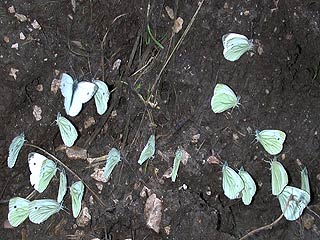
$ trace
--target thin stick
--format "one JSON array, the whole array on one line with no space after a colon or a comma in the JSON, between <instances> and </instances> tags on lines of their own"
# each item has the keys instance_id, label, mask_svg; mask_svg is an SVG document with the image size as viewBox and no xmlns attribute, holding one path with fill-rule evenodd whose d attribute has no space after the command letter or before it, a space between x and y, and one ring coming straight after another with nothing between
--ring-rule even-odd
<instances>
[{"instance_id":1,"label":"thin stick","mask_svg":"<svg viewBox=\"0 0 320 240\"><path fill-rule=\"evenodd\" d=\"M95 197L102 206L107 207L107 206L99 197L82 179L72 170L60 160L56 157L48 152L42 148L36 145L31 144L27 143L26 143L23 145L35 148L43 152L53 159L66 169L68 171L75 177L79 180L83 182L83 183L86 187Z\"/></svg>"},{"instance_id":2,"label":"thin stick","mask_svg":"<svg viewBox=\"0 0 320 240\"><path fill-rule=\"evenodd\" d=\"M271 228L275 225L283 218L284 214L282 213L275 221L270 224L263 226L259 228L255 229L248 233L244 236L239 239L242 240L243 240L247 238L252 235L257 234L255 233L262 231L262 230L273 229Z\"/></svg>"},{"instance_id":3,"label":"thin stick","mask_svg":"<svg viewBox=\"0 0 320 240\"><path fill-rule=\"evenodd\" d=\"M181 44L189 31L195 20L198 13L201 8L204 1L205 0L201 0L198 4L198 7L192 18L189 23L179 40L175 46L167 59L161 69L159 73L156 77L156 79L151 89L151 92L152 93L154 92L156 85L157 85L164 70L168 64L172 57L175 52ZM151 93L149 97L150 98L148 99L149 101L152 95Z\"/></svg>"}]
</instances>

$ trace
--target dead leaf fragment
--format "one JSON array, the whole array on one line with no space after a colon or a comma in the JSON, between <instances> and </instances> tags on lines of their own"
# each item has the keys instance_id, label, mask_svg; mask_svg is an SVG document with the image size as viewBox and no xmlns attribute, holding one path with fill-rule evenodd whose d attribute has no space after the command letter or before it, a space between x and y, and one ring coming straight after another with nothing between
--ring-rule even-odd
<instances>
[{"instance_id":1,"label":"dead leaf fragment","mask_svg":"<svg viewBox=\"0 0 320 240\"><path fill-rule=\"evenodd\" d=\"M84 121L84 128L86 129L90 127L96 123L94 117L90 116Z\"/></svg>"},{"instance_id":2,"label":"dead leaf fragment","mask_svg":"<svg viewBox=\"0 0 320 240\"><path fill-rule=\"evenodd\" d=\"M76 8L76 0L71 0L72 9L75 14Z\"/></svg>"},{"instance_id":3,"label":"dead leaf fragment","mask_svg":"<svg viewBox=\"0 0 320 240\"><path fill-rule=\"evenodd\" d=\"M192 136L192 138L191 142L193 143L197 143L200 138L200 134L196 134Z\"/></svg>"},{"instance_id":4,"label":"dead leaf fragment","mask_svg":"<svg viewBox=\"0 0 320 240\"><path fill-rule=\"evenodd\" d=\"M150 195L151 191L148 187L144 186L141 191L140 193L140 197L142 197L142 198L146 197Z\"/></svg>"},{"instance_id":5,"label":"dead leaf fragment","mask_svg":"<svg viewBox=\"0 0 320 240\"><path fill-rule=\"evenodd\" d=\"M162 214L162 201L156 197L156 194L151 194L153 195L150 195L146 202L144 212L145 217L146 221L146 225L157 233L159 233L160 229L160 225Z\"/></svg>"},{"instance_id":6,"label":"dead leaf fragment","mask_svg":"<svg viewBox=\"0 0 320 240\"><path fill-rule=\"evenodd\" d=\"M61 81L60 79L53 79L52 83L51 84L51 93L52 91L55 95L56 94L60 87Z\"/></svg>"},{"instance_id":7,"label":"dead leaf fragment","mask_svg":"<svg viewBox=\"0 0 320 240\"><path fill-rule=\"evenodd\" d=\"M4 36L3 39L3 40L5 43L9 43L10 41L9 37L8 36Z\"/></svg>"},{"instance_id":8,"label":"dead leaf fragment","mask_svg":"<svg viewBox=\"0 0 320 240\"><path fill-rule=\"evenodd\" d=\"M42 110L39 106L35 105L33 107L33 116L35 117L36 121L40 121L42 118L41 113L42 115Z\"/></svg>"},{"instance_id":9,"label":"dead leaf fragment","mask_svg":"<svg viewBox=\"0 0 320 240\"><path fill-rule=\"evenodd\" d=\"M173 170L171 166L170 168L165 171L162 177L164 178L168 178L166 179L171 178L172 174L172 170Z\"/></svg>"},{"instance_id":10,"label":"dead leaf fragment","mask_svg":"<svg viewBox=\"0 0 320 240\"><path fill-rule=\"evenodd\" d=\"M14 6L10 6L8 9L8 12L12 14L13 13L15 13L15 9Z\"/></svg>"},{"instance_id":11,"label":"dead leaf fragment","mask_svg":"<svg viewBox=\"0 0 320 240\"><path fill-rule=\"evenodd\" d=\"M165 9L170 19L174 20L174 13L173 9L168 6L166 6Z\"/></svg>"},{"instance_id":12,"label":"dead leaf fragment","mask_svg":"<svg viewBox=\"0 0 320 240\"><path fill-rule=\"evenodd\" d=\"M13 229L14 228L10 223L8 220L5 220L3 223L3 228L6 229Z\"/></svg>"},{"instance_id":13,"label":"dead leaf fragment","mask_svg":"<svg viewBox=\"0 0 320 240\"><path fill-rule=\"evenodd\" d=\"M119 69L122 61L120 60L122 59L118 59L113 63L112 70L114 71Z\"/></svg>"},{"instance_id":14,"label":"dead leaf fragment","mask_svg":"<svg viewBox=\"0 0 320 240\"><path fill-rule=\"evenodd\" d=\"M186 165L188 161L189 158L191 158L190 154L186 151L184 149L180 150L182 151L182 157L181 161L183 165Z\"/></svg>"},{"instance_id":15,"label":"dead leaf fragment","mask_svg":"<svg viewBox=\"0 0 320 240\"><path fill-rule=\"evenodd\" d=\"M104 168L94 168L94 173L91 174L91 177L95 180L99 182L106 183L107 181L107 180L104 176Z\"/></svg>"},{"instance_id":16,"label":"dead leaf fragment","mask_svg":"<svg viewBox=\"0 0 320 240\"><path fill-rule=\"evenodd\" d=\"M14 49L18 50L19 48L19 44L17 43L13 43L15 44L12 44L11 48Z\"/></svg>"},{"instance_id":17,"label":"dead leaf fragment","mask_svg":"<svg viewBox=\"0 0 320 240\"><path fill-rule=\"evenodd\" d=\"M309 230L314 226L315 222L315 218L309 214L307 214L307 213L303 215L302 218L302 223L305 229L306 228L308 230Z\"/></svg>"},{"instance_id":18,"label":"dead leaf fragment","mask_svg":"<svg viewBox=\"0 0 320 240\"><path fill-rule=\"evenodd\" d=\"M37 20L34 20L31 24L34 29L41 29L41 27L39 23L38 24Z\"/></svg>"},{"instance_id":19,"label":"dead leaf fragment","mask_svg":"<svg viewBox=\"0 0 320 240\"><path fill-rule=\"evenodd\" d=\"M221 162L216 156L212 155L213 156L209 156L207 160L208 163L211 164L218 164L218 166Z\"/></svg>"},{"instance_id":20,"label":"dead leaf fragment","mask_svg":"<svg viewBox=\"0 0 320 240\"><path fill-rule=\"evenodd\" d=\"M88 207L83 207L81 211L78 218L76 220L76 224L80 227L84 227L89 225L91 220L91 215L90 215Z\"/></svg>"},{"instance_id":21,"label":"dead leaf fragment","mask_svg":"<svg viewBox=\"0 0 320 240\"><path fill-rule=\"evenodd\" d=\"M72 146L74 147L67 148L66 151L66 155L67 155L69 159L85 159L83 160L87 159L87 150L76 146Z\"/></svg>"},{"instance_id":22,"label":"dead leaf fragment","mask_svg":"<svg viewBox=\"0 0 320 240\"><path fill-rule=\"evenodd\" d=\"M20 40L25 40L26 38L26 37L23 32L20 32L19 36Z\"/></svg>"},{"instance_id":23,"label":"dead leaf fragment","mask_svg":"<svg viewBox=\"0 0 320 240\"><path fill-rule=\"evenodd\" d=\"M14 17L16 17L20 22L24 22L27 21L27 17L25 15L17 13L15 13Z\"/></svg>"},{"instance_id":24,"label":"dead leaf fragment","mask_svg":"<svg viewBox=\"0 0 320 240\"><path fill-rule=\"evenodd\" d=\"M42 84L38 84L36 87L36 89L38 92L42 92L43 90L43 85Z\"/></svg>"},{"instance_id":25,"label":"dead leaf fragment","mask_svg":"<svg viewBox=\"0 0 320 240\"><path fill-rule=\"evenodd\" d=\"M183 19L180 17L179 17L175 20L174 25L172 28L172 30L174 33L178 33L182 28L183 23Z\"/></svg>"}]
</instances>

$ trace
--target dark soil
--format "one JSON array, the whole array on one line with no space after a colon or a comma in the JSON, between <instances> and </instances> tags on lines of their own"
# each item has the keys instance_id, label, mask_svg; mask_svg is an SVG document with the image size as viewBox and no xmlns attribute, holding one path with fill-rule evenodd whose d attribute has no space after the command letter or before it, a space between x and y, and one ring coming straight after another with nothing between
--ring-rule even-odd
<instances>
[{"instance_id":1,"label":"dark soil","mask_svg":"<svg viewBox=\"0 0 320 240\"><path fill-rule=\"evenodd\" d=\"M0 46L2 86L0 90L1 127L0 139L1 169L0 179L1 193L1 224L7 219L8 200L15 196L26 197L33 189L29 182L27 155L34 148L24 147L14 168L9 170L6 163L10 141L23 131L28 141L45 149L60 159L98 193L95 182L90 176L93 171L85 160L72 160L56 148L62 143L55 121L58 111L65 115L60 90L55 94L50 91L51 81L56 78L55 70L68 73L79 80L101 79L112 89L109 112L103 116L97 115L93 100L86 104L79 116L69 119L82 131L76 146L87 148L90 158L105 155L113 146L121 150L122 162L114 170L111 178L99 195L109 208L102 207L97 201L90 203L89 199L92 194L86 190L83 202L89 209L92 218L90 226L76 228L75 219L63 210L40 225L33 224L28 220L15 229L0 228L0 239L68 239L78 231L83 233L78 239L184 239L237 239L254 229L271 223L281 215L279 202L271 193L269 157L259 144L252 143L255 129L281 129L288 134L281 157L290 177L290 185L300 186L300 168L297 159L308 168L312 195L309 208L320 215L319 194L319 162L320 78L319 74L320 52L320 2L312 0L279 0L278 9L272 0L222 1L205 1L190 30L165 69L156 85L155 81L170 52L177 43L198 6L197 1L184 0L178 1L151 1L150 13L147 18L148 1L120 1L78 0L74 14L71 1L9 0L0 2L1 40ZM239 200L230 200L223 195L221 166L208 164L206 160L213 151L236 170L243 166L255 179L258 189L251 205L246 206ZM282 219L272 228L255 234L251 239L320 239L319 217L306 208L301 220L292 222ZM260 41L264 53L245 54L236 62L229 62L223 58L221 36L229 32L240 33ZM214 114L209 104L216 82L229 84L241 98L242 107L224 114ZM159 235L146 226L144 216L145 199L139 196L143 186L150 188L163 202L163 211ZM181 146L192 156L186 166L181 165L176 183L161 177L172 164L177 146ZM152 132L156 134L156 156L141 168L137 163L140 153ZM166 13L165 6L169 6L184 20L183 29L170 40L173 22ZM59 178L54 178L48 189L34 198L56 198ZM156 38L164 45L163 51L152 42L146 46L146 26L148 22ZM13 4L17 13L27 15L27 22L20 22L7 10ZM32 114L34 104L42 108L42 119L37 122ZM85 130L83 123L91 115L97 123ZM112 70L112 65L119 58L122 62L120 70ZM41 29L28 30L35 19L41 25ZM145 105L139 95L147 100L152 91L150 101L158 106ZM302 219L315 219L309 230ZM11 68L18 69L16 80L9 74ZM71 209L70 196L65 199L66 208ZM20 31L26 35L26 40L19 40ZM192 141L193 135L201 134L198 141ZM19 43L19 50L11 48L13 43ZM107 31L104 50L100 47ZM43 84L43 92L36 89L39 84ZM69 182L75 181L72 175L68 175ZM3 40L5 36L10 37L8 44ZM132 76L138 70L145 66L143 70ZM117 113L111 116L111 109Z\"/></svg>"}]
</instances>

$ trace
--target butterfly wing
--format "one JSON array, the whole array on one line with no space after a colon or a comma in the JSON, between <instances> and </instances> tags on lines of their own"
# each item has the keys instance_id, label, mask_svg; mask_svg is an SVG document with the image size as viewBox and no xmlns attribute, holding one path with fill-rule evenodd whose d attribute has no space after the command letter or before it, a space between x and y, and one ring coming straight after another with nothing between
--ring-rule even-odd
<instances>
[{"instance_id":1,"label":"butterfly wing","mask_svg":"<svg viewBox=\"0 0 320 240\"><path fill-rule=\"evenodd\" d=\"M304 167L301 171L301 189L305 191L310 195L310 187L308 175L308 172L306 167Z\"/></svg>"},{"instance_id":2,"label":"butterfly wing","mask_svg":"<svg viewBox=\"0 0 320 240\"><path fill-rule=\"evenodd\" d=\"M272 189L272 194L277 196L278 195L280 194L288 183L288 176L286 171L282 164L275 159L271 161L271 169L272 183L271 181Z\"/></svg>"},{"instance_id":3,"label":"butterfly wing","mask_svg":"<svg viewBox=\"0 0 320 240\"><path fill-rule=\"evenodd\" d=\"M240 196L241 191L244 189L244 185L243 181L238 173L237 173L231 168L224 164L222 170L223 176L222 180L224 193L228 198L232 200L233 199L239 198Z\"/></svg>"},{"instance_id":4,"label":"butterfly wing","mask_svg":"<svg viewBox=\"0 0 320 240\"><path fill-rule=\"evenodd\" d=\"M244 183L244 188L242 192L242 200L245 205L249 205L251 203L252 199L256 192L256 185L253 179L250 174L242 169L240 169L239 174L242 179Z\"/></svg>"},{"instance_id":5,"label":"butterfly wing","mask_svg":"<svg viewBox=\"0 0 320 240\"><path fill-rule=\"evenodd\" d=\"M26 199L18 197L14 197L16 198L11 198L9 202L9 207L8 220L10 224L14 227L16 227L22 223L29 215L29 205L30 201Z\"/></svg>"},{"instance_id":6,"label":"butterfly wing","mask_svg":"<svg viewBox=\"0 0 320 240\"><path fill-rule=\"evenodd\" d=\"M305 191L295 187L290 186L286 186L284 189L278 196L279 201L281 209L286 219L290 221L293 221L299 218L302 214L305 207L309 204L310 200L310 195Z\"/></svg>"},{"instance_id":7,"label":"butterfly wing","mask_svg":"<svg viewBox=\"0 0 320 240\"><path fill-rule=\"evenodd\" d=\"M220 113L232 108L233 108L239 105L239 99L231 88L224 84L217 84L214 90L214 94L211 100L211 105L213 112L218 113Z\"/></svg>"},{"instance_id":8,"label":"butterfly wing","mask_svg":"<svg viewBox=\"0 0 320 240\"><path fill-rule=\"evenodd\" d=\"M63 168L60 172L59 183L59 188L58 193L57 202L60 203L62 202L65 195L67 191L67 179L66 174L64 169Z\"/></svg>"},{"instance_id":9,"label":"butterfly wing","mask_svg":"<svg viewBox=\"0 0 320 240\"><path fill-rule=\"evenodd\" d=\"M61 82L60 86L61 92L64 97L64 106L67 114L68 114L72 102L74 87L74 82L73 78L69 75L65 73L63 73L60 78ZM76 82L75 83L76 85Z\"/></svg>"},{"instance_id":10,"label":"butterfly wing","mask_svg":"<svg viewBox=\"0 0 320 240\"><path fill-rule=\"evenodd\" d=\"M107 109L108 105L109 98L110 94L108 87L103 81L97 80L95 80L92 82L98 86L98 90L96 92L94 96L96 108L99 115L103 115Z\"/></svg>"},{"instance_id":11,"label":"butterfly wing","mask_svg":"<svg viewBox=\"0 0 320 240\"><path fill-rule=\"evenodd\" d=\"M171 176L172 182L175 182L177 175L179 167L181 161L183 156L183 153L181 149L182 148L178 148L178 149L175 154L174 162Z\"/></svg>"},{"instance_id":12,"label":"butterfly wing","mask_svg":"<svg viewBox=\"0 0 320 240\"><path fill-rule=\"evenodd\" d=\"M47 159L43 161L40 172L40 177L39 181L38 188L35 188L37 191L41 193L46 189L54 175L56 174L57 168L56 163L53 161L49 159Z\"/></svg>"},{"instance_id":13,"label":"butterfly wing","mask_svg":"<svg viewBox=\"0 0 320 240\"><path fill-rule=\"evenodd\" d=\"M155 152L155 135L151 135L149 138L147 143L141 153L138 162L141 166L145 161L153 156Z\"/></svg>"},{"instance_id":14,"label":"butterfly wing","mask_svg":"<svg viewBox=\"0 0 320 240\"><path fill-rule=\"evenodd\" d=\"M32 152L28 154L28 161L30 172L31 172L30 177L30 182L32 186L34 186L35 189L38 189L40 180L40 176L41 168L43 163L47 158L44 156L40 154L35 152Z\"/></svg>"},{"instance_id":15,"label":"butterfly wing","mask_svg":"<svg viewBox=\"0 0 320 240\"><path fill-rule=\"evenodd\" d=\"M30 221L34 223L39 224L43 222L49 218L49 217L58 212L59 212L62 207L63 206L56 201L57 200L49 199L42 199L38 200L31 201L29 207L30 212L29 217Z\"/></svg>"},{"instance_id":16,"label":"butterfly wing","mask_svg":"<svg viewBox=\"0 0 320 240\"><path fill-rule=\"evenodd\" d=\"M69 147L73 146L78 136L77 130L69 120L59 114L58 113L57 121L61 136L64 143L67 147Z\"/></svg>"},{"instance_id":17,"label":"butterfly wing","mask_svg":"<svg viewBox=\"0 0 320 240\"><path fill-rule=\"evenodd\" d=\"M68 115L73 117L78 115L82 108L82 104L83 104L89 101L94 95L97 89L97 86L93 83L85 81L78 82L73 93L72 101L70 107L69 111L67 113Z\"/></svg>"},{"instance_id":18,"label":"butterfly wing","mask_svg":"<svg viewBox=\"0 0 320 240\"><path fill-rule=\"evenodd\" d=\"M15 164L19 153L25 141L25 137L24 133L21 133L21 134L15 137L12 141L9 147L9 154L7 160L7 164L9 168L13 168L13 167Z\"/></svg>"},{"instance_id":19,"label":"butterfly wing","mask_svg":"<svg viewBox=\"0 0 320 240\"><path fill-rule=\"evenodd\" d=\"M81 180L77 182L73 183L71 187L70 188L70 192L72 200L72 207L73 217L76 218L77 218L81 210L81 203L84 192L84 186Z\"/></svg>"},{"instance_id":20,"label":"butterfly wing","mask_svg":"<svg viewBox=\"0 0 320 240\"><path fill-rule=\"evenodd\" d=\"M228 34L227 34L222 37L223 46L224 46L223 54L225 58L226 59L230 61L235 61L239 59L243 54L252 48L252 45L250 41L244 36L239 34L232 33Z\"/></svg>"},{"instance_id":21,"label":"butterfly wing","mask_svg":"<svg viewBox=\"0 0 320 240\"><path fill-rule=\"evenodd\" d=\"M256 133L256 137L257 141L259 141L267 152L272 155L274 155L278 154L282 151L284 142L286 137L286 135L283 131L277 130L264 130L260 132L258 130Z\"/></svg>"},{"instance_id":22,"label":"butterfly wing","mask_svg":"<svg viewBox=\"0 0 320 240\"><path fill-rule=\"evenodd\" d=\"M113 148L112 148L108 154L106 163L104 171L104 177L108 180L114 168L121 160L120 156L120 152L117 149Z\"/></svg>"}]
</instances>

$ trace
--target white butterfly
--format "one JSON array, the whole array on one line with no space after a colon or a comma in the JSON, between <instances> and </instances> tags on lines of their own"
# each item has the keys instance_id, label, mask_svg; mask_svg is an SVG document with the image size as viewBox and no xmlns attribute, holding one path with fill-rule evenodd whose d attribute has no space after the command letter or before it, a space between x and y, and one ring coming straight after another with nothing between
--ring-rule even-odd
<instances>
[{"instance_id":1,"label":"white butterfly","mask_svg":"<svg viewBox=\"0 0 320 240\"><path fill-rule=\"evenodd\" d=\"M64 97L64 105L66 112L68 115L73 117L78 115L82 108L82 104L83 104L89 101L94 95L97 89L97 86L93 83L85 81L77 82L79 81L74 81L72 77L69 75L65 73L64 72L61 76L61 83L60 87L62 94Z\"/></svg>"},{"instance_id":2,"label":"white butterfly","mask_svg":"<svg viewBox=\"0 0 320 240\"><path fill-rule=\"evenodd\" d=\"M60 171L59 186L57 201L59 203L61 203L67 191L67 179L66 174L64 169L63 169Z\"/></svg>"},{"instance_id":3,"label":"white butterfly","mask_svg":"<svg viewBox=\"0 0 320 240\"><path fill-rule=\"evenodd\" d=\"M81 209L81 204L84 192L84 185L81 180L77 182L73 183L70 188L70 193L72 201L72 207L73 217L76 218L79 216Z\"/></svg>"},{"instance_id":4,"label":"white butterfly","mask_svg":"<svg viewBox=\"0 0 320 240\"><path fill-rule=\"evenodd\" d=\"M244 53L252 49L253 47L253 41L248 39L246 36L234 33L228 33L230 34L225 34L222 38L223 45L224 47L223 54L225 58L226 59L230 61L235 61L239 59Z\"/></svg>"},{"instance_id":5,"label":"white butterfly","mask_svg":"<svg viewBox=\"0 0 320 240\"><path fill-rule=\"evenodd\" d=\"M31 173L30 178L30 182L33 187L34 185L34 189L41 193L46 189L57 170L57 167L55 162L38 153L34 152L30 152L32 153L29 153L28 158L29 168Z\"/></svg>"},{"instance_id":6,"label":"white butterfly","mask_svg":"<svg viewBox=\"0 0 320 240\"><path fill-rule=\"evenodd\" d=\"M61 203L60 205L56 200L50 199L41 199L39 200L35 200L31 202L30 201L29 208L30 213L29 216L29 220L34 223L39 224L48 219L49 217L58 212L63 208Z\"/></svg>"}]
</instances>

